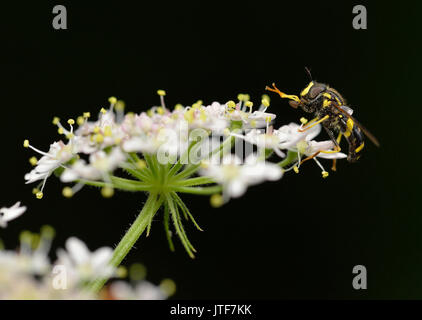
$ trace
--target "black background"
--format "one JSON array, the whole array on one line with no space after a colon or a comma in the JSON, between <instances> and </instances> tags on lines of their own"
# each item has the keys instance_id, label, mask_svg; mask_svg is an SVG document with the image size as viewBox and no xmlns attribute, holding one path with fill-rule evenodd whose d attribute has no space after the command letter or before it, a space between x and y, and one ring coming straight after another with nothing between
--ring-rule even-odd
<instances>
[{"instance_id":1,"label":"black background","mask_svg":"<svg viewBox=\"0 0 422 320\"><path fill-rule=\"evenodd\" d=\"M29 208L28 212L0 233L1 237L9 248L16 246L20 229L37 231L42 224L52 224L57 232L54 248L62 246L68 236L78 236L92 248L117 243L142 206L146 196L140 194L120 193L111 199L103 199L97 190L86 188L70 200L61 196L62 185L54 177L48 180L43 201L36 200L31 193L32 186L24 186L23 174L31 169L27 159L34 154L22 147L22 141L28 137L32 144L44 150L58 137L51 117L73 118L85 111L93 113L107 104L107 97L114 95L124 100L129 110L139 112L157 103L156 89L166 89L166 104L190 104L200 99L207 103L235 99L239 92L249 93L255 102L259 101L265 86L275 81L286 92L297 94L308 82L304 67L311 68L314 79L328 83L340 91L355 110L355 116L379 138L382 145L379 150L368 142L361 160L356 165L341 161L336 172L323 181L318 167L310 162L297 175L292 172L276 183L267 183L250 189L245 196L219 209L212 209L206 197L183 197L205 232L199 232L187 225L190 238L199 252L195 260L190 259L178 243L176 253L169 252L162 226L162 215L157 215L149 238L142 237L125 261L126 265L140 261L148 267L148 279L156 283L166 276L174 279L178 286L177 299L194 298L420 298L422 293L422 242L420 209L414 205L420 181L417 169L419 146L410 140L417 135L418 94L416 85L419 77L412 62L418 44L417 9L404 3L392 8L381 2L364 3L368 10L368 30L354 30L352 25L354 1L321 1L317 2L285 1L269 2L265 1L173 3L128 2L62 2L2 5L2 52L7 55L1 60L3 101L2 110L1 205L8 206L21 199ZM305 114L290 108L287 103L272 95L271 112L277 113L276 127L297 120ZM355 291L352 287L352 267L359 263L368 268L368 291ZM65 4L68 14L68 30L54 30L52 9L55 4Z\"/></svg>"}]
</instances>

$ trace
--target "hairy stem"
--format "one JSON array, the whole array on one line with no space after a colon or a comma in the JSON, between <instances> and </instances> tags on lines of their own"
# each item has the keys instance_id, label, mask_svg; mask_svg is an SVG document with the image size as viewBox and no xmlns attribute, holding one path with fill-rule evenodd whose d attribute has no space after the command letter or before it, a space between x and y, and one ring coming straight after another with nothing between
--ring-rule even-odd
<instances>
[{"instance_id":1,"label":"hairy stem","mask_svg":"<svg viewBox=\"0 0 422 320\"><path fill-rule=\"evenodd\" d=\"M138 216L134 222L121 240L118 245L115 249L112 257L110 261L110 265L114 267L119 266L141 235L145 230L151 220L151 218L159 208L159 204L161 204L156 194L150 194L143 208ZM94 292L98 292L104 285L108 279L106 278L102 278L96 280L87 287Z\"/></svg>"}]
</instances>

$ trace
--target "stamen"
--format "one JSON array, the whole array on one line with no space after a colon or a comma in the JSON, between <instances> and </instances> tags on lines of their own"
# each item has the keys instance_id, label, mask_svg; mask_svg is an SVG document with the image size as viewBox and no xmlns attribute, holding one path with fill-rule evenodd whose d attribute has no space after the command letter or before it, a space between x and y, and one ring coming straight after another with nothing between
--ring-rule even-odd
<instances>
[{"instance_id":1,"label":"stamen","mask_svg":"<svg viewBox=\"0 0 422 320\"><path fill-rule=\"evenodd\" d=\"M49 225L43 225L40 230L42 240L43 239L53 239L55 235L55 231L53 227Z\"/></svg>"},{"instance_id":2,"label":"stamen","mask_svg":"<svg viewBox=\"0 0 422 320\"><path fill-rule=\"evenodd\" d=\"M203 102L202 100L198 100L197 102L192 105L193 110L194 109L198 109L202 106Z\"/></svg>"},{"instance_id":3,"label":"stamen","mask_svg":"<svg viewBox=\"0 0 422 320\"><path fill-rule=\"evenodd\" d=\"M300 122L304 125L309 121L304 117L302 117L301 119L300 117Z\"/></svg>"},{"instance_id":4,"label":"stamen","mask_svg":"<svg viewBox=\"0 0 422 320\"><path fill-rule=\"evenodd\" d=\"M108 99L108 100L113 107L115 105L117 101L116 97L113 96Z\"/></svg>"},{"instance_id":5,"label":"stamen","mask_svg":"<svg viewBox=\"0 0 422 320\"><path fill-rule=\"evenodd\" d=\"M245 111L244 110L245 103L249 100L249 95L240 93L239 95L238 93L237 99L238 99L240 103L239 104L239 108L241 111Z\"/></svg>"},{"instance_id":6,"label":"stamen","mask_svg":"<svg viewBox=\"0 0 422 320\"><path fill-rule=\"evenodd\" d=\"M185 112L184 117L186 120L187 121L190 123L194 120L194 109L190 109Z\"/></svg>"},{"instance_id":7,"label":"stamen","mask_svg":"<svg viewBox=\"0 0 422 320\"><path fill-rule=\"evenodd\" d=\"M73 192L72 188L68 187L64 187L62 191L62 195L67 198L71 198L73 196Z\"/></svg>"},{"instance_id":8,"label":"stamen","mask_svg":"<svg viewBox=\"0 0 422 320\"><path fill-rule=\"evenodd\" d=\"M156 110L158 114L163 115L165 112L163 107L158 107Z\"/></svg>"},{"instance_id":9,"label":"stamen","mask_svg":"<svg viewBox=\"0 0 422 320\"><path fill-rule=\"evenodd\" d=\"M180 104L176 104L174 108L175 110L180 111L184 109L182 104L178 103Z\"/></svg>"},{"instance_id":10,"label":"stamen","mask_svg":"<svg viewBox=\"0 0 422 320\"><path fill-rule=\"evenodd\" d=\"M80 190L84 187L84 184L82 183L77 183L77 184L72 187L72 188L67 186L62 189L62 195L67 198L71 198L72 197Z\"/></svg>"},{"instance_id":11,"label":"stamen","mask_svg":"<svg viewBox=\"0 0 422 320\"><path fill-rule=\"evenodd\" d=\"M166 94L167 93L163 90L157 90L157 93L160 97L161 106L165 109L166 108L165 106L164 97Z\"/></svg>"},{"instance_id":12,"label":"stamen","mask_svg":"<svg viewBox=\"0 0 422 320\"><path fill-rule=\"evenodd\" d=\"M248 107L249 109L249 113L252 113L253 102L251 101L246 101L245 103L245 107Z\"/></svg>"},{"instance_id":13,"label":"stamen","mask_svg":"<svg viewBox=\"0 0 422 320\"><path fill-rule=\"evenodd\" d=\"M322 165L316 158L315 156L313 159L322 170L322 176L323 178L327 178L329 174Z\"/></svg>"},{"instance_id":14,"label":"stamen","mask_svg":"<svg viewBox=\"0 0 422 320\"><path fill-rule=\"evenodd\" d=\"M220 194L213 194L210 198L210 203L212 207L216 208L221 207L224 203L223 196Z\"/></svg>"},{"instance_id":15,"label":"stamen","mask_svg":"<svg viewBox=\"0 0 422 320\"><path fill-rule=\"evenodd\" d=\"M122 266L119 266L116 270L116 276L120 278L124 278L127 277L128 272L126 267Z\"/></svg>"},{"instance_id":16,"label":"stamen","mask_svg":"<svg viewBox=\"0 0 422 320\"><path fill-rule=\"evenodd\" d=\"M121 100L117 100L117 101L114 108L115 108L117 116L116 119L117 122L119 123L123 121L124 117L125 102Z\"/></svg>"},{"instance_id":17,"label":"stamen","mask_svg":"<svg viewBox=\"0 0 422 320\"><path fill-rule=\"evenodd\" d=\"M269 96L270 95L265 94L264 93L261 97L262 100L260 101L266 101L265 104L266 102L269 106L271 100Z\"/></svg>"},{"instance_id":18,"label":"stamen","mask_svg":"<svg viewBox=\"0 0 422 320\"><path fill-rule=\"evenodd\" d=\"M58 125L59 121L60 123L60 118L56 117L54 117L52 121L52 122L54 125Z\"/></svg>"},{"instance_id":19,"label":"stamen","mask_svg":"<svg viewBox=\"0 0 422 320\"><path fill-rule=\"evenodd\" d=\"M235 109L236 107L236 103L233 101L231 100L227 102L227 107L230 109Z\"/></svg>"},{"instance_id":20,"label":"stamen","mask_svg":"<svg viewBox=\"0 0 422 320\"><path fill-rule=\"evenodd\" d=\"M38 199L38 195L40 192L41 194L41 198L39 198L40 200L42 198L43 194L43 190L45 186L46 182L48 178L48 176L44 178L42 182L42 187L41 185L40 191L38 194L37 192L37 197Z\"/></svg>"},{"instance_id":21,"label":"stamen","mask_svg":"<svg viewBox=\"0 0 422 320\"><path fill-rule=\"evenodd\" d=\"M245 94L239 93L241 94L238 94L237 98L240 102L240 108L243 112L243 110L242 110L245 103L250 100L250 98L249 94Z\"/></svg>"},{"instance_id":22,"label":"stamen","mask_svg":"<svg viewBox=\"0 0 422 320\"><path fill-rule=\"evenodd\" d=\"M63 127L61 123L59 118L55 117L53 120L53 124L57 125L58 127L58 133L61 134L66 134L66 135L74 131L73 130L72 124L74 124L74 120L73 119L69 119L68 122L69 123L71 127L71 131L69 131Z\"/></svg>"},{"instance_id":23,"label":"stamen","mask_svg":"<svg viewBox=\"0 0 422 320\"><path fill-rule=\"evenodd\" d=\"M79 126L83 125L85 121L85 118L82 116L78 116L76 121Z\"/></svg>"},{"instance_id":24,"label":"stamen","mask_svg":"<svg viewBox=\"0 0 422 320\"><path fill-rule=\"evenodd\" d=\"M37 165L38 161L36 157L34 156L30 158L29 161L32 166L33 166Z\"/></svg>"},{"instance_id":25,"label":"stamen","mask_svg":"<svg viewBox=\"0 0 422 320\"><path fill-rule=\"evenodd\" d=\"M29 254L31 251L30 246L31 248L32 236L31 232L25 230L21 232L19 236L20 244L20 249L22 252L23 253Z\"/></svg>"},{"instance_id":26,"label":"stamen","mask_svg":"<svg viewBox=\"0 0 422 320\"><path fill-rule=\"evenodd\" d=\"M265 112L269 106L270 104L268 99L262 99L261 102L261 104L258 110L260 112Z\"/></svg>"},{"instance_id":27,"label":"stamen","mask_svg":"<svg viewBox=\"0 0 422 320\"><path fill-rule=\"evenodd\" d=\"M270 103L270 99L268 95L264 94L263 96L262 94L261 104L258 110L260 112L265 112L268 107L269 107Z\"/></svg>"},{"instance_id":28,"label":"stamen","mask_svg":"<svg viewBox=\"0 0 422 320\"><path fill-rule=\"evenodd\" d=\"M125 106L125 102L121 100L119 100L115 103L115 107L116 111L122 112L123 110L124 112Z\"/></svg>"},{"instance_id":29,"label":"stamen","mask_svg":"<svg viewBox=\"0 0 422 320\"><path fill-rule=\"evenodd\" d=\"M103 187L101 190L101 195L105 198L109 198L113 196L114 194L114 189L111 187Z\"/></svg>"},{"instance_id":30,"label":"stamen","mask_svg":"<svg viewBox=\"0 0 422 320\"><path fill-rule=\"evenodd\" d=\"M29 144L29 140L24 140L23 146L26 148L29 148L40 154L44 155L48 157L52 157L49 154L38 149Z\"/></svg>"},{"instance_id":31,"label":"stamen","mask_svg":"<svg viewBox=\"0 0 422 320\"><path fill-rule=\"evenodd\" d=\"M300 167L301 163L301 153L299 152L297 153L298 161L298 167Z\"/></svg>"}]
</instances>

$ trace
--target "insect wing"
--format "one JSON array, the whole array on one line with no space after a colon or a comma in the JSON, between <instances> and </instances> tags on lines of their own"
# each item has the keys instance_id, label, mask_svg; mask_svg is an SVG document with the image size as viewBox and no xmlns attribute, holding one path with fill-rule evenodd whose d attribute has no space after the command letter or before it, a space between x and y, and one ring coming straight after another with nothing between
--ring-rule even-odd
<instances>
[{"instance_id":1,"label":"insect wing","mask_svg":"<svg viewBox=\"0 0 422 320\"><path fill-rule=\"evenodd\" d=\"M354 124L359 127L366 136L378 147L380 146L380 144L377 138L371 133L350 114L347 110L351 110L352 112L354 111L350 108L346 106L340 106L334 105L342 114L349 118L353 120Z\"/></svg>"},{"instance_id":2,"label":"insect wing","mask_svg":"<svg viewBox=\"0 0 422 320\"><path fill-rule=\"evenodd\" d=\"M341 106L340 107L340 108L350 115L352 115L354 111L353 109L347 106L343 106L345 105Z\"/></svg>"}]
</instances>

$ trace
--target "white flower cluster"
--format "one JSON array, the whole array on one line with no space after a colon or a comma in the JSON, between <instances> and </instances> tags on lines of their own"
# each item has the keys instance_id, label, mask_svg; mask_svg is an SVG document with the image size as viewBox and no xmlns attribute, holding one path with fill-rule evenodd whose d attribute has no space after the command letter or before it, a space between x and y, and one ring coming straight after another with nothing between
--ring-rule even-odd
<instances>
[{"instance_id":1,"label":"white flower cluster","mask_svg":"<svg viewBox=\"0 0 422 320\"><path fill-rule=\"evenodd\" d=\"M71 188L67 186L63 191L64 195L70 197L85 184L101 181L103 196L112 196L117 179L112 173L117 169L137 171L134 175L140 180L147 180L148 173L142 173L142 169L147 166L154 171L147 158L151 156L163 165L181 163L190 166L202 163L199 174L207 176L223 188L223 199L241 196L249 186L268 180L279 180L286 169L277 164L266 161L268 151L275 152L279 158L285 158L285 151L297 152L297 160L293 167L297 173L303 156L309 156L322 151L333 151L334 146L331 141L318 142L313 140L322 128L318 125L307 131L299 130L303 127L293 123L275 130L271 125L276 116L266 112L269 105L269 97L264 95L259 108L253 111L253 104L245 94L239 95L237 103L230 101L224 104L216 102L206 106L200 101L186 107L178 105L171 111L164 104L164 90L158 90L162 104L140 114L124 113L124 103L113 97L109 99L110 105L109 110L102 108L96 121L90 121L90 113L86 112L75 120L71 119L67 121L69 128L65 128L57 117L52 122L58 126L58 132L66 137L67 142L59 141L52 143L48 152L41 151L30 145L26 139L23 146L31 148L43 156L39 159L32 157L29 161L36 167L25 176L26 183L42 181L35 191L37 198L42 198L46 180L54 172L60 175L61 181L66 183L73 182L77 183ZM258 152L246 157L231 153L232 146L239 141L244 141L257 146ZM319 153L318 157L335 159L346 157L343 153ZM195 148L191 148L196 137L202 137L201 141ZM322 169L324 178L328 175L319 161L312 157ZM191 152L198 154L198 145L201 153L195 158ZM75 121L79 127L74 131ZM221 144L220 138L225 139ZM188 152L188 157L183 156Z\"/></svg>"},{"instance_id":2,"label":"white flower cluster","mask_svg":"<svg viewBox=\"0 0 422 320\"><path fill-rule=\"evenodd\" d=\"M163 90L158 90L161 104L139 114L124 113L124 103L113 97L109 98L110 105L108 109L101 108L97 120L92 120L89 111L75 119L68 119L66 127L55 117L53 123L58 126L58 132L66 138L52 143L48 152L44 152L30 145L28 140L23 141L25 146L41 154L41 159L33 157L29 161L35 168L24 177L28 184L39 180L39 186L33 190L37 198L42 199L46 181L53 173L59 177L63 183L73 183L72 187L66 186L63 190L64 197L71 197L85 185L100 187L103 197L111 197L115 189L134 192L146 192L148 197L140 214L128 232L132 236L123 238L116 250L132 246L144 230L149 234L154 217L159 210L163 209L164 226L170 249L174 251L173 234L178 236L188 254L193 258L196 251L187 237L183 224L183 220L191 220L198 230L202 230L179 194L209 195L212 205L217 207L244 194L248 187L267 181L279 180L286 171L293 170L298 174L301 164L312 159L320 167L324 178L329 175L317 158L340 159L347 156L339 152L331 140L321 141L314 140L321 130L321 125L301 119L302 125L293 123L274 129L275 114L267 112L270 102L269 97L264 95L258 108L254 107L247 94L239 94L238 102L230 101L223 104L216 102L205 106L201 100L189 106L176 105L171 111L165 104ZM70 260L61 255L62 260L70 265ZM176 232L169 231L172 225Z\"/></svg>"},{"instance_id":3,"label":"white flower cluster","mask_svg":"<svg viewBox=\"0 0 422 320\"><path fill-rule=\"evenodd\" d=\"M122 268L118 269L111 268L108 263L112 255L112 249L107 247L100 248L91 253L86 245L79 239L73 237L66 240L66 250L60 248L57 252L57 261L51 265L49 254L54 231L50 226L43 226L40 235L31 233L27 231L22 232L20 250L5 250L0 247L0 300L11 299L94 299L166 299L169 292L160 287L144 280L133 286L122 280L116 280L98 294L85 289L84 285L100 277L113 277L120 276Z\"/></svg>"}]
</instances>

